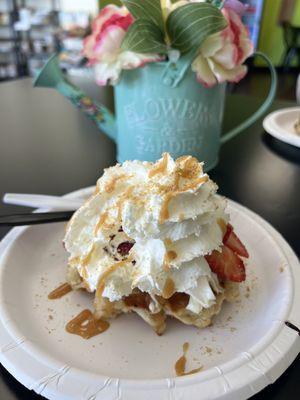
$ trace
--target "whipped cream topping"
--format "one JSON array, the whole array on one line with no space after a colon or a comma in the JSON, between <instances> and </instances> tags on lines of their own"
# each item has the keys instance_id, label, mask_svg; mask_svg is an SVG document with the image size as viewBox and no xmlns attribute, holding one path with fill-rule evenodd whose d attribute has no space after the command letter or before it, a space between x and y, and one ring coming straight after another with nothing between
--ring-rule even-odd
<instances>
[{"instance_id":1,"label":"whipped cream topping","mask_svg":"<svg viewBox=\"0 0 300 400\"><path fill-rule=\"evenodd\" d=\"M174 292L183 292L191 295L187 309L195 313L214 304L215 294L223 291L216 276L210 269L204 256L221 247L223 235L222 225L228 221L228 216L225 212L226 200L216 194L217 187L203 171L203 165L191 156L184 156L174 161L167 152L155 163L136 161L128 161L107 169L97 183L95 193L73 216L67 227L64 241L66 249L70 254L69 265L78 271L86 288L113 301L119 300L124 296L128 296L134 288L149 293L153 301L149 308L154 312L159 306L154 296L170 297Z\"/></svg>"}]
</instances>

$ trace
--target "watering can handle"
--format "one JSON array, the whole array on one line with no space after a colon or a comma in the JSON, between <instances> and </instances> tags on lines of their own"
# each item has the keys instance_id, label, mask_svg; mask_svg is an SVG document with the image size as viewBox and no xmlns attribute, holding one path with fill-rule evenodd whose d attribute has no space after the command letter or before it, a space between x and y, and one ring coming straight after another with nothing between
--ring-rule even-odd
<instances>
[{"instance_id":1,"label":"watering can handle","mask_svg":"<svg viewBox=\"0 0 300 400\"><path fill-rule=\"evenodd\" d=\"M268 67L270 71L271 77L271 83L269 92L267 97L263 103L258 110L243 122L239 125L223 135L220 140L222 145L227 142L249 127L259 119L263 115L273 102L276 93L277 85L277 74L275 69L271 61L264 53L260 52L255 52L252 56L259 56L266 61Z\"/></svg>"}]
</instances>

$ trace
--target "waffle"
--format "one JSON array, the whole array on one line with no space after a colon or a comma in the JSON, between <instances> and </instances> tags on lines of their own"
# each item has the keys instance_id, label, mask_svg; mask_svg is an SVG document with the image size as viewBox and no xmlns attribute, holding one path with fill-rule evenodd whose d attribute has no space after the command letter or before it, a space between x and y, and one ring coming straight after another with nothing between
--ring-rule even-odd
<instances>
[{"instance_id":1,"label":"waffle","mask_svg":"<svg viewBox=\"0 0 300 400\"><path fill-rule=\"evenodd\" d=\"M220 312L222 305L225 300L231 302L235 301L239 295L239 284L228 281L224 283L224 289L221 293L217 294L215 304L208 308L203 308L198 315L186 309L190 297L184 293L176 293L168 299L156 296L158 307L153 313L149 308L151 301L150 295L135 288L130 295L118 301L111 302L105 297L95 297L94 303L95 311L94 315L97 319L108 320L115 319L119 314L134 312L142 318L158 335L162 335L166 328L166 322L167 316L175 318L187 325L192 325L198 328L204 328L212 324L212 318ZM80 276L74 268L69 267L68 276L69 282L74 289L86 289Z\"/></svg>"}]
</instances>

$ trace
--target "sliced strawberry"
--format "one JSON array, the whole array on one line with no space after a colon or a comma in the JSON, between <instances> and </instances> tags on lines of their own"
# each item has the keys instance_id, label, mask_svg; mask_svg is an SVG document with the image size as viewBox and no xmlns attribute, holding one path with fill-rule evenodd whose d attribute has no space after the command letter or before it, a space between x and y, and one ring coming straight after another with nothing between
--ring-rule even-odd
<instances>
[{"instance_id":1,"label":"sliced strawberry","mask_svg":"<svg viewBox=\"0 0 300 400\"><path fill-rule=\"evenodd\" d=\"M233 227L229 222L226 227L226 231L223 237L223 244L226 241L233 230Z\"/></svg>"},{"instance_id":2,"label":"sliced strawberry","mask_svg":"<svg viewBox=\"0 0 300 400\"><path fill-rule=\"evenodd\" d=\"M232 226L229 223L227 226L227 230L224 236L223 240L223 244L230 248L231 250L237 254L242 257L248 258L249 256L248 252L246 248L235 233Z\"/></svg>"},{"instance_id":3,"label":"sliced strawberry","mask_svg":"<svg viewBox=\"0 0 300 400\"><path fill-rule=\"evenodd\" d=\"M246 276L245 271L245 267L243 261L227 246L223 245L221 253L215 250L209 255L206 255L205 257L212 271L217 274L218 278L223 281L228 280L236 282L241 282L245 280Z\"/></svg>"}]
</instances>

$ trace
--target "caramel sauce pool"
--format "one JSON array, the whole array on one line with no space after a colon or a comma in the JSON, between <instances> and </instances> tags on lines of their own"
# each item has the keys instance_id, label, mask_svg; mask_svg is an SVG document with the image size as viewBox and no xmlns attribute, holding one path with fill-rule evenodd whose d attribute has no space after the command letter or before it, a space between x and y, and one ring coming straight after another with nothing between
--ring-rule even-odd
<instances>
[{"instance_id":1,"label":"caramel sauce pool","mask_svg":"<svg viewBox=\"0 0 300 400\"><path fill-rule=\"evenodd\" d=\"M72 287L67 283L64 283L52 291L48 294L48 299L52 300L61 298L62 297L68 293L72 291Z\"/></svg>"},{"instance_id":2,"label":"caramel sauce pool","mask_svg":"<svg viewBox=\"0 0 300 400\"><path fill-rule=\"evenodd\" d=\"M180 357L175 364L175 368L176 376L184 376L192 374L199 372L202 368L202 367L197 368L192 370L188 372L185 372L187 358L186 360L186 354L189 348L189 343L187 342L183 344L183 356Z\"/></svg>"},{"instance_id":3,"label":"caramel sauce pool","mask_svg":"<svg viewBox=\"0 0 300 400\"><path fill-rule=\"evenodd\" d=\"M69 322L67 324L65 329L69 333L78 335L85 339L88 339L92 337L102 333L107 330L110 326L108 322L100 319L96 319L93 314L89 309L84 310Z\"/></svg>"}]
</instances>

